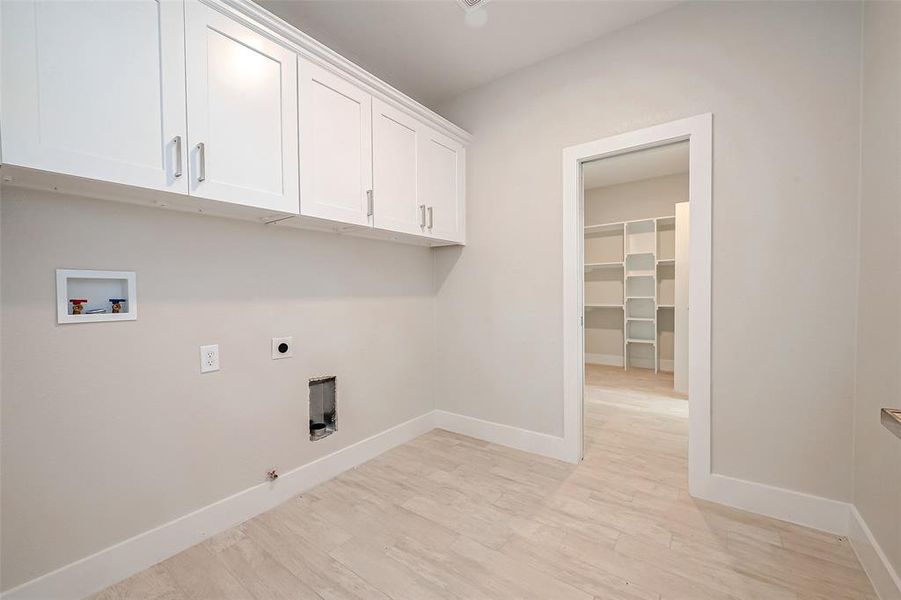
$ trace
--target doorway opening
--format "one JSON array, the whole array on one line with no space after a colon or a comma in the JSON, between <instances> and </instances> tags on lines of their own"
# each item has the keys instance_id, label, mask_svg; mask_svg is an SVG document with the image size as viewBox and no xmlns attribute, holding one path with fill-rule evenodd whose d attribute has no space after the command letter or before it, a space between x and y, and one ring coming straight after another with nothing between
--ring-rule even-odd
<instances>
[{"instance_id":1,"label":"doorway opening","mask_svg":"<svg viewBox=\"0 0 901 600\"><path fill-rule=\"evenodd\" d=\"M710 415L712 204L712 115L704 114L569 147L563 150L564 244L564 442L567 455L574 462L584 459L595 441L599 452L624 456L631 450L622 446L623 431L638 432L643 439L634 450L638 454L647 447L672 442L670 449L681 443L681 452L658 456L663 463L687 463L687 489L694 497L711 497ZM626 429L608 429L586 442L585 435L598 434L593 428L616 422ZM592 406L621 411L615 415L593 414ZM663 427L665 417L653 418L655 410L676 420ZM680 442L672 432L682 429Z\"/></svg>"},{"instance_id":2,"label":"doorway opening","mask_svg":"<svg viewBox=\"0 0 901 600\"><path fill-rule=\"evenodd\" d=\"M583 405L586 418L583 430L583 453L590 454L594 442L602 443L612 433L627 435L637 448L648 446L644 431L668 432L669 442L656 444L657 457L669 465L687 460L686 447L688 423L688 251L690 231L689 174L689 140L685 140L589 161L582 164L583 262L584 266L583 307L584 374Z\"/></svg>"}]
</instances>

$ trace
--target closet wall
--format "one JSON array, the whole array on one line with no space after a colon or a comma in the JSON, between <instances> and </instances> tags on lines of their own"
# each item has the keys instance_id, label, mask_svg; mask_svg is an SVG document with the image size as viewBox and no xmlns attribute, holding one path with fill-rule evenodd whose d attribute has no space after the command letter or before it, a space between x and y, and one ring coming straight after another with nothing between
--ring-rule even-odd
<instances>
[{"instance_id":1,"label":"closet wall","mask_svg":"<svg viewBox=\"0 0 901 600\"><path fill-rule=\"evenodd\" d=\"M585 190L584 201L584 220L585 224L636 220L674 214L674 204L688 201L688 173L685 173L651 178L643 180Z\"/></svg>"},{"instance_id":2,"label":"closet wall","mask_svg":"<svg viewBox=\"0 0 901 600\"><path fill-rule=\"evenodd\" d=\"M584 199L584 225L629 221L675 215L675 203L688 201L688 173L683 173L585 190ZM624 353L624 323L622 310L612 307L585 310L585 359L587 363L621 366ZM621 268L594 269L585 274L586 305L594 298L621 298L623 293L623 272ZM673 371L674 317L672 309L657 310L657 321L660 370ZM622 235L615 232L586 236L585 263L595 262L592 256L602 256L607 253L622 253ZM654 369L654 349L651 345L635 345L629 347L630 366ZM661 297L673 297L674 268L671 264L657 267L659 278L658 292ZM660 247L671 247L674 240L674 227L670 224L662 226L658 234Z\"/></svg>"}]
</instances>

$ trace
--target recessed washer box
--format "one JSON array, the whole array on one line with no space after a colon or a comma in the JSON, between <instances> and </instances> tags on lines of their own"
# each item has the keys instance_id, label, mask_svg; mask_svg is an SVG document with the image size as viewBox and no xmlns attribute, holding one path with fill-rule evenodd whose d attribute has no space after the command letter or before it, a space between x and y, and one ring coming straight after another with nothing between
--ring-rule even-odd
<instances>
[{"instance_id":1,"label":"recessed washer box","mask_svg":"<svg viewBox=\"0 0 901 600\"><path fill-rule=\"evenodd\" d=\"M81 270L73 269L58 269L56 273L57 291L57 321L61 324L137 320L136 272L123 271Z\"/></svg>"},{"instance_id":2,"label":"recessed washer box","mask_svg":"<svg viewBox=\"0 0 901 600\"><path fill-rule=\"evenodd\" d=\"M330 435L337 430L337 422L336 399L337 381L335 376L326 376L309 380L309 407L310 441L317 441Z\"/></svg>"}]
</instances>

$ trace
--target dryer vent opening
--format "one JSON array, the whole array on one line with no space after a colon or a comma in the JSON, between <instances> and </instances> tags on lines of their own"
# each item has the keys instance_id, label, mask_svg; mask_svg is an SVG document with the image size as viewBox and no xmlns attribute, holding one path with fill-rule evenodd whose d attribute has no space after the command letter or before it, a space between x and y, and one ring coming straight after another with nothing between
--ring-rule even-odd
<instances>
[{"instance_id":1,"label":"dryer vent opening","mask_svg":"<svg viewBox=\"0 0 901 600\"><path fill-rule=\"evenodd\" d=\"M309 380L309 415L310 437L311 441L317 441L331 434L337 429L336 420L336 377L332 376L313 379Z\"/></svg>"}]
</instances>

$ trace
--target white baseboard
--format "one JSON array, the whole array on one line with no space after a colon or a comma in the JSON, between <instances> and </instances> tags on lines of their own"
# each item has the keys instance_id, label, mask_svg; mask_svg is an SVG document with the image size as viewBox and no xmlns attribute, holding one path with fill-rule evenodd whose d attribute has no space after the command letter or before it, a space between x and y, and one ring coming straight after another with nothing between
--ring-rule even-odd
<instances>
[{"instance_id":1,"label":"white baseboard","mask_svg":"<svg viewBox=\"0 0 901 600\"><path fill-rule=\"evenodd\" d=\"M692 494L700 498L758 514L843 536L847 535L849 526L849 504L845 502L718 474L711 474L698 490L691 490Z\"/></svg>"},{"instance_id":2,"label":"white baseboard","mask_svg":"<svg viewBox=\"0 0 901 600\"><path fill-rule=\"evenodd\" d=\"M819 530L847 537L873 586L881 600L901 600L901 579L855 506L849 503L712 473L703 485L703 489L691 492L699 498Z\"/></svg>"},{"instance_id":3,"label":"white baseboard","mask_svg":"<svg viewBox=\"0 0 901 600\"><path fill-rule=\"evenodd\" d=\"M623 356L619 355L584 353L584 359L587 364L591 364L611 366L623 367ZM654 359L639 357L633 357L630 361L630 365L639 368L654 369ZM674 361L670 359L660 359L658 367L660 371L667 372L673 372L674 368Z\"/></svg>"},{"instance_id":4,"label":"white baseboard","mask_svg":"<svg viewBox=\"0 0 901 600\"><path fill-rule=\"evenodd\" d=\"M434 428L434 412L429 412L281 475L277 481L257 485L51 572L3 593L2 600L48 599L63 600L83 598L151 566L217 533L239 524L286 501L290 498L369 460L390 449L418 437Z\"/></svg>"},{"instance_id":5,"label":"white baseboard","mask_svg":"<svg viewBox=\"0 0 901 600\"><path fill-rule=\"evenodd\" d=\"M584 359L586 363L591 364L623 367L623 355L600 354L586 353L584 355Z\"/></svg>"},{"instance_id":6,"label":"white baseboard","mask_svg":"<svg viewBox=\"0 0 901 600\"><path fill-rule=\"evenodd\" d=\"M848 537L855 552L881 600L901 600L901 578L888 559L872 532L855 506L850 506L850 512L851 516Z\"/></svg>"},{"instance_id":7,"label":"white baseboard","mask_svg":"<svg viewBox=\"0 0 901 600\"><path fill-rule=\"evenodd\" d=\"M435 423L436 427L489 442L569 462L574 462L564 443L564 438L550 435L440 410L435 410Z\"/></svg>"}]
</instances>

